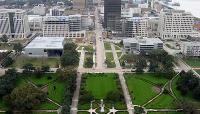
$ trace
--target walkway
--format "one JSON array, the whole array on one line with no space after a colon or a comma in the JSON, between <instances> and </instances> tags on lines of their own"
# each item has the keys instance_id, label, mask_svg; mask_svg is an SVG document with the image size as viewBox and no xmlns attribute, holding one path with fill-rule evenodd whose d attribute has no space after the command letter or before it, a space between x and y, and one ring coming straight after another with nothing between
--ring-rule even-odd
<instances>
[{"instance_id":1,"label":"walkway","mask_svg":"<svg viewBox=\"0 0 200 114\"><path fill-rule=\"evenodd\" d=\"M121 69L120 63L116 52L115 47L113 43L111 43L111 47L114 59L116 66L117 69Z\"/></svg>"}]
</instances>

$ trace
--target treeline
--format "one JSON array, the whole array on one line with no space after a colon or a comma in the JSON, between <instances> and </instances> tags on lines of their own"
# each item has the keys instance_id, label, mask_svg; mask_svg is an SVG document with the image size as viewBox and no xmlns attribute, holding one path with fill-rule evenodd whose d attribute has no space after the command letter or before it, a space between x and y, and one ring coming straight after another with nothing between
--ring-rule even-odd
<instances>
[{"instance_id":1,"label":"treeline","mask_svg":"<svg viewBox=\"0 0 200 114\"><path fill-rule=\"evenodd\" d=\"M177 88L176 86L177 90L179 90L183 96L190 95L192 95L193 98L199 101L200 101L200 79L194 75L192 71L187 72L183 71L180 74L180 76L177 82L176 81Z\"/></svg>"}]
</instances>

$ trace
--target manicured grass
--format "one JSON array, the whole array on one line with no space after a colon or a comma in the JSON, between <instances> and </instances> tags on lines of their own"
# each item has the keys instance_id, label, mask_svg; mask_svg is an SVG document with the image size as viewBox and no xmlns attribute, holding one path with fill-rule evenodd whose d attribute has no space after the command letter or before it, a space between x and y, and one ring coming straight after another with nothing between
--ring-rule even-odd
<instances>
[{"instance_id":1,"label":"manicured grass","mask_svg":"<svg viewBox=\"0 0 200 114\"><path fill-rule=\"evenodd\" d=\"M60 107L55 104L48 101L43 103L42 104L37 106L35 109L38 110L56 110Z\"/></svg>"},{"instance_id":2,"label":"manicured grass","mask_svg":"<svg viewBox=\"0 0 200 114\"><path fill-rule=\"evenodd\" d=\"M57 81L48 85L48 97L56 102L61 104L63 101L64 96L64 92L65 86L64 88L65 84L64 86L65 83L60 81ZM54 88L55 85L55 90Z\"/></svg>"},{"instance_id":3,"label":"manicured grass","mask_svg":"<svg viewBox=\"0 0 200 114\"><path fill-rule=\"evenodd\" d=\"M84 50L91 52L93 51L93 46L91 45L87 45L89 46L80 46L78 49L78 50L82 50L83 47L84 47Z\"/></svg>"},{"instance_id":4,"label":"manicured grass","mask_svg":"<svg viewBox=\"0 0 200 114\"><path fill-rule=\"evenodd\" d=\"M83 77L83 81L81 85L83 87L84 87L85 92L90 92L94 97L95 102L93 106L96 107L100 107L96 104L101 102L99 101L102 99L104 99L105 106L108 108L112 108L113 105L116 109L122 109L122 110L126 109L126 107L124 99L119 99L119 101L111 103L111 101L106 101L106 98L109 92L119 91L119 92L123 91L118 87L121 85L118 85L117 81L116 77L117 78L115 74L107 74L101 73L103 74L84 74ZM79 109L89 109L90 107L90 102L81 102L83 103L79 103ZM79 94L82 95L82 93ZM82 92L84 92L83 90Z\"/></svg>"},{"instance_id":5,"label":"manicured grass","mask_svg":"<svg viewBox=\"0 0 200 114\"><path fill-rule=\"evenodd\" d=\"M112 52L107 52L106 55L106 63L108 68L112 68L116 67L114 59L113 54Z\"/></svg>"},{"instance_id":6,"label":"manicured grass","mask_svg":"<svg viewBox=\"0 0 200 114\"><path fill-rule=\"evenodd\" d=\"M122 52L117 52L118 59L120 56L121 58Z\"/></svg>"},{"instance_id":7,"label":"manicured grass","mask_svg":"<svg viewBox=\"0 0 200 114\"><path fill-rule=\"evenodd\" d=\"M115 114L130 114L128 112L118 111L120 112L116 112Z\"/></svg>"},{"instance_id":8,"label":"manicured grass","mask_svg":"<svg viewBox=\"0 0 200 114\"><path fill-rule=\"evenodd\" d=\"M121 50L121 48L119 46L115 45L115 50Z\"/></svg>"},{"instance_id":9,"label":"manicured grass","mask_svg":"<svg viewBox=\"0 0 200 114\"><path fill-rule=\"evenodd\" d=\"M160 96L152 102L146 106L146 108L150 108L153 109L151 108L155 109L153 108L158 109L163 109L167 108L165 109L170 108L171 109L176 108L176 103L174 99L169 95L162 94L161 96Z\"/></svg>"},{"instance_id":10,"label":"manicured grass","mask_svg":"<svg viewBox=\"0 0 200 114\"><path fill-rule=\"evenodd\" d=\"M89 112L80 112L80 111L76 114L89 114Z\"/></svg>"},{"instance_id":11,"label":"manicured grass","mask_svg":"<svg viewBox=\"0 0 200 114\"><path fill-rule=\"evenodd\" d=\"M192 98L192 94L189 93L189 94L185 96L181 95L181 92L180 91L176 89L176 83L179 77L178 77L173 81L172 85L172 89L174 93L178 99L186 101L191 103L198 108L199 106L200 108L200 102Z\"/></svg>"},{"instance_id":12,"label":"manicured grass","mask_svg":"<svg viewBox=\"0 0 200 114\"><path fill-rule=\"evenodd\" d=\"M156 92L154 88L155 88L156 85L164 85L164 84L167 80L161 76L159 77L155 76L154 74L146 73L144 74L125 74L125 77L126 81L129 91L130 94L134 103L134 104L141 105L145 103L155 96L155 95L159 93L157 92Z\"/></svg>"},{"instance_id":13,"label":"manicured grass","mask_svg":"<svg viewBox=\"0 0 200 114\"><path fill-rule=\"evenodd\" d=\"M199 74L200 74L200 70L194 70Z\"/></svg>"},{"instance_id":14,"label":"manicured grass","mask_svg":"<svg viewBox=\"0 0 200 114\"><path fill-rule=\"evenodd\" d=\"M47 57L36 58L24 56L18 56L15 60L14 64L12 65L11 66L11 67L22 68L23 66L24 65L28 63L34 64L32 65L35 67L41 67L43 65L49 65L50 67L57 68L59 64L59 58L45 58Z\"/></svg>"},{"instance_id":15,"label":"manicured grass","mask_svg":"<svg viewBox=\"0 0 200 114\"><path fill-rule=\"evenodd\" d=\"M104 42L104 46L105 50L111 50L111 46L109 42Z\"/></svg>"},{"instance_id":16,"label":"manicured grass","mask_svg":"<svg viewBox=\"0 0 200 114\"><path fill-rule=\"evenodd\" d=\"M34 84L38 86L42 86L51 82L54 80L56 80L58 78L58 74L54 73L44 73L46 74L42 74L39 79L36 75L32 74L31 74L26 78L29 80L34 83Z\"/></svg>"},{"instance_id":17,"label":"manicured grass","mask_svg":"<svg viewBox=\"0 0 200 114\"><path fill-rule=\"evenodd\" d=\"M31 114L58 114L55 112L34 112Z\"/></svg>"},{"instance_id":18,"label":"manicured grass","mask_svg":"<svg viewBox=\"0 0 200 114\"><path fill-rule=\"evenodd\" d=\"M11 43L0 43L0 50L13 50L13 44Z\"/></svg>"},{"instance_id":19,"label":"manicured grass","mask_svg":"<svg viewBox=\"0 0 200 114\"><path fill-rule=\"evenodd\" d=\"M86 84L85 89L86 87L86 90L91 92L95 98L96 99L105 99L106 95L111 91L116 91L117 89L117 85L113 77L115 75L111 74L87 74Z\"/></svg>"},{"instance_id":20,"label":"manicured grass","mask_svg":"<svg viewBox=\"0 0 200 114\"><path fill-rule=\"evenodd\" d=\"M179 112L149 112L146 114L183 114L185 113Z\"/></svg>"},{"instance_id":21,"label":"manicured grass","mask_svg":"<svg viewBox=\"0 0 200 114\"><path fill-rule=\"evenodd\" d=\"M185 61L185 62L192 67L200 67L200 59L198 58L188 58L183 60Z\"/></svg>"}]
</instances>

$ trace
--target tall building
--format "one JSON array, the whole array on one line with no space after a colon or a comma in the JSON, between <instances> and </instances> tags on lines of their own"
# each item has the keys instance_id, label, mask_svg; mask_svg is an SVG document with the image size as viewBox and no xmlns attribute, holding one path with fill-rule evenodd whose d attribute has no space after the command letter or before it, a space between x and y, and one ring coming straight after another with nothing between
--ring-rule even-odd
<instances>
[{"instance_id":1,"label":"tall building","mask_svg":"<svg viewBox=\"0 0 200 114\"><path fill-rule=\"evenodd\" d=\"M133 17L128 19L127 19L125 23L125 36L128 37L134 37L138 36L147 37L148 35L148 29L147 31L148 27L148 20L150 19L143 17Z\"/></svg>"},{"instance_id":2,"label":"tall building","mask_svg":"<svg viewBox=\"0 0 200 114\"><path fill-rule=\"evenodd\" d=\"M82 25L81 27L82 23L81 19L82 21L81 16L81 15L70 15L69 18L69 30L70 32L81 31L82 27L81 29Z\"/></svg>"},{"instance_id":3,"label":"tall building","mask_svg":"<svg viewBox=\"0 0 200 114\"><path fill-rule=\"evenodd\" d=\"M105 0L104 3L104 28L105 28L115 31L118 26L119 26L118 23L119 25L119 21L121 18L121 0Z\"/></svg>"},{"instance_id":4,"label":"tall building","mask_svg":"<svg viewBox=\"0 0 200 114\"><path fill-rule=\"evenodd\" d=\"M40 4L36 6L33 8L33 11L34 15L41 15L42 16L46 14L46 9L44 5L45 4Z\"/></svg>"},{"instance_id":5,"label":"tall building","mask_svg":"<svg viewBox=\"0 0 200 114\"><path fill-rule=\"evenodd\" d=\"M56 6L50 9L50 16L63 16L65 11L65 8L58 6Z\"/></svg>"},{"instance_id":6,"label":"tall building","mask_svg":"<svg viewBox=\"0 0 200 114\"><path fill-rule=\"evenodd\" d=\"M194 18L191 13L188 13L182 10L168 10L160 13L159 27L158 28L160 36L163 39L178 39L187 38L189 36L194 34L194 27L193 29L194 23Z\"/></svg>"},{"instance_id":7,"label":"tall building","mask_svg":"<svg viewBox=\"0 0 200 114\"><path fill-rule=\"evenodd\" d=\"M30 30L28 22L28 18L25 11L20 9L0 9L0 36L5 35L6 35L10 38L26 38L29 34L30 36Z\"/></svg>"}]
</instances>

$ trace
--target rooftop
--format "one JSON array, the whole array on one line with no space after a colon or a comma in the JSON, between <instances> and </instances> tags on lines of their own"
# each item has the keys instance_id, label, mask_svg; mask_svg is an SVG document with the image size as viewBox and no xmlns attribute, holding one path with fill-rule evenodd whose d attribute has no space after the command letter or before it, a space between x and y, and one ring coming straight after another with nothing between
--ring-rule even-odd
<instances>
[{"instance_id":1,"label":"rooftop","mask_svg":"<svg viewBox=\"0 0 200 114\"><path fill-rule=\"evenodd\" d=\"M47 49L63 49L63 47L64 37L37 37L31 41L25 48L25 49L30 48L34 48L34 49L38 48Z\"/></svg>"},{"instance_id":2,"label":"rooftop","mask_svg":"<svg viewBox=\"0 0 200 114\"><path fill-rule=\"evenodd\" d=\"M24 13L25 11L26 10L18 9L0 9L0 13L7 13L11 12L18 13Z\"/></svg>"},{"instance_id":3,"label":"rooftop","mask_svg":"<svg viewBox=\"0 0 200 114\"><path fill-rule=\"evenodd\" d=\"M142 37L134 37L136 38L131 38L123 39L123 42L128 43L139 43L141 45L147 44L150 45L154 45L156 43L164 43L158 38L149 38L145 37L141 38Z\"/></svg>"}]
</instances>

